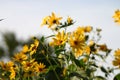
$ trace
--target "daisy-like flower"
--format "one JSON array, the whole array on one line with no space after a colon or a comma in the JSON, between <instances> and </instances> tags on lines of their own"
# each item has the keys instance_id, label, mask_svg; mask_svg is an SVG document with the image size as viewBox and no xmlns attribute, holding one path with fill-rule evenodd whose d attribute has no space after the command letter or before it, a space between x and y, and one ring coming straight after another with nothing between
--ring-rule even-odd
<instances>
[{"instance_id":1,"label":"daisy-like flower","mask_svg":"<svg viewBox=\"0 0 120 80\"><path fill-rule=\"evenodd\" d=\"M81 56L85 48L85 44L86 46L85 41L85 35L81 34L78 33L78 32L74 32L70 35L69 42L69 43L72 49L75 54L75 57L77 57Z\"/></svg>"},{"instance_id":2,"label":"daisy-like flower","mask_svg":"<svg viewBox=\"0 0 120 80\"><path fill-rule=\"evenodd\" d=\"M52 15L48 16L47 16L44 18L43 19L41 26L46 25L48 25L48 28L55 29L60 23L60 19L61 21L62 17L59 17L55 15L56 14L52 12Z\"/></svg>"},{"instance_id":3,"label":"daisy-like flower","mask_svg":"<svg viewBox=\"0 0 120 80\"><path fill-rule=\"evenodd\" d=\"M17 62L18 62L22 63L20 62L24 61L28 59L27 55L23 54L25 53L19 52L21 53L18 53L13 56L13 60Z\"/></svg>"},{"instance_id":4,"label":"daisy-like flower","mask_svg":"<svg viewBox=\"0 0 120 80\"><path fill-rule=\"evenodd\" d=\"M41 26L46 25L48 25L49 16L47 16L43 18Z\"/></svg>"},{"instance_id":5,"label":"daisy-like flower","mask_svg":"<svg viewBox=\"0 0 120 80\"><path fill-rule=\"evenodd\" d=\"M67 21L68 24L72 24L73 23L73 19L72 18L68 16Z\"/></svg>"},{"instance_id":6,"label":"daisy-like flower","mask_svg":"<svg viewBox=\"0 0 120 80\"><path fill-rule=\"evenodd\" d=\"M33 69L37 63L38 62L33 61L35 60L33 59L29 61L23 61L22 63L23 69L25 72L29 72L29 71L33 70Z\"/></svg>"},{"instance_id":7,"label":"daisy-like flower","mask_svg":"<svg viewBox=\"0 0 120 80\"><path fill-rule=\"evenodd\" d=\"M119 24L120 24L120 10L116 10L113 16L115 22Z\"/></svg>"},{"instance_id":8,"label":"daisy-like flower","mask_svg":"<svg viewBox=\"0 0 120 80\"><path fill-rule=\"evenodd\" d=\"M39 73L43 73L46 72L45 65L42 63L40 63L36 65L34 69L35 71L35 72Z\"/></svg>"},{"instance_id":9,"label":"daisy-like flower","mask_svg":"<svg viewBox=\"0 0 120 80\"><path fill-rule=\"evenodd\" d=\"M58 33L55 38L54 37L52 42L50 42L51 47L52 46L59 46L65 44L67 40L68 36L68 34L66 34L63 30L62 32L58 32Z\"/></svg>"},{"instance_id":10,"label":"daisy-like flower","mask_svg":"<svg viewBox=\"0 0 120 80\"><path fill-rule=\"evenodd\" d=\"M31 44L29 51L30 51L30 55L34 55L32 54L36 53L36 51L39 45L39 41L36 39L35 39L33 44Z\"/></svg>"},{"instance_id":11,"label":"daisy-like flower","mask_svg":"<svg viewBox=\"0 0 120 80\"><path fill-rule=\"evenodd\" d=\"M82 49L83 49L83 48L85 45L85 36L77 33L73 32L70 36L69 42L71 47L74 49L80 49L78 48Z\"/></svg>"},{"instance_id":12,"label":"daisy-like flower","mask_svg":"<svg viewBox=\"0 0 120 80\"><path fill-rule=\"evenodd\" d=\"M6 63L5 64L2 60L2 62L0 62L0 67L1 65L2 70L10 72L9 78L11 79L9 80L15 79L16 73L15 71L17 68L13 62L11 61L10 61Z\"/></svg>"},{"instance_id":13,"label":"daisy-like flower","mask_svg":"<svg viewBox=\"0 0 120 80\"><path fill-rule=\"evenodd\" d=\"M61 23L59 22L62 18L63 17L58 17L55 15L56 14L52 12L52 14L53 15L49 16L48 24L50 25L48 26L49 28L54 25L59 25Z\"/></svg>"}]
</instances>

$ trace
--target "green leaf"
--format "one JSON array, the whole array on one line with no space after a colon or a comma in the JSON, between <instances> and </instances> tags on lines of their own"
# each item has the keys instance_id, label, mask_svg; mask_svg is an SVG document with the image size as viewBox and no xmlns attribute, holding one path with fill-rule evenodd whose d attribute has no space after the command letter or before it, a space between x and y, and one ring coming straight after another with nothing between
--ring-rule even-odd
<instances>
[{"instance_id":1,"label":"green leaf","mask_svg":"<svg viewBox=\"0 0 120 80\"><path fill-rule=\"evenodd\" d=\"M75 64L80 67L84 67L85 65L82 58L81 60L74 59Z\"/></svg>"},{"instance_id":2,"label":"green leaf","mask_svg":"<svg viewBox=\"0 0 120 80\"><path fill-rule=\"evenodd\" d=\"M43 35L40 40L42 42L44 42L45 38Z\"/></svg>"},{"instance_id":3,"label":"green leaf","mask_svg":"<svg viewBox=\"0 0 120 80\"><path fill-rule=\"evenodd\" d=\"M100 68L102 72L107 73L109 72L103 67L102 67Z\"/></svg>"},{"instance_id":4,"label":"green leaf","mask_svg":"<svg viewBox=\"0 0 120 80\"><path fill-rule=\"evenodd\" d=\"M120 80L120 73L116 75L113 80Z\"/></svg>"}]
</instances>

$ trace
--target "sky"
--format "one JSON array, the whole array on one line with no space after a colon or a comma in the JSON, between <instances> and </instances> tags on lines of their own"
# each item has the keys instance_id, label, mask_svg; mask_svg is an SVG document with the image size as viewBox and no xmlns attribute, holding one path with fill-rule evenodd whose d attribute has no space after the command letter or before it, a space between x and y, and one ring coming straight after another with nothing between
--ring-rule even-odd
<instances>
[{"instance_id":1,"label":"sky","mask_svg":"<svg viewBox=\"0 0 120 80\"><path fill-rule=\"evenodd\" d=\"M120 48L120 42L119 44L120 38L119 36L120 32L120 26L115 23L112 17L114 13L115 10L120 9L120 0L33 0L0 0L0 19L4 19L4 20L0 22L0 34L6 31L12 31L16 33L19 39L20 38L25 39L31 36L39 35L43 34L44 35L49 35L50 30L46 27L40 27L41 21L42 23L42 18L46 16L51 14L51 12L53 12L63 17L65 17L70 16L74 21L75 19L76 23L71 29L78 27L76 26L81 26L90 25L94 27L92 28L100 27L98 28L102 28L102 40L105 44L106 43L112 48L117 49L115 48Z\"/></svg>"}]
</instances>

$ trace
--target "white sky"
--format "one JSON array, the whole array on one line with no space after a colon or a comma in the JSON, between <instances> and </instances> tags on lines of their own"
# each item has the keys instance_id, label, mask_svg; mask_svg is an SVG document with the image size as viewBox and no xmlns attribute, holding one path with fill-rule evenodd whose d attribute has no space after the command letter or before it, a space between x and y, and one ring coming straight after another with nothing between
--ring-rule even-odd
<instances>
[{"instance_id":1,"label":"white sky","mask_svg":"<svg viewBox=\"0 0 120 80\"><path fill-rule=\"evenodd\" d=\"M27 38L31 36L43 34L46 35L48 35L50 30L47 28L41 28L40 25L43 17L44 17L51 14L51 12L55 12L57 14L66 18L67 16L71 16L76 22L75 26L72 27L75 28L80 25L80 26L85 25L90 25L94 27L98 27L102 28L102 40L105 44L106 42L110 48L115 48L113 49L120 48L120 36L119 38L120 30L120 26L114 23L112 16L113 16L114 12L116 9L120 9L120 0L0 0L0 19L6 19L0 22L0 32L9 31L13 31L17 34L19 38Z\"/></svg>"}]
</instances>

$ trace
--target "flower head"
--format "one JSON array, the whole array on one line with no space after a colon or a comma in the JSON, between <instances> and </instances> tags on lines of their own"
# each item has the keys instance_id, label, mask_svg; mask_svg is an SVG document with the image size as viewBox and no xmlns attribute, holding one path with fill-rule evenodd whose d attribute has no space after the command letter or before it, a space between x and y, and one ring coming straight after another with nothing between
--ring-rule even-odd
<instances>
[{"instance_id":1,"label":"flower head","mask_svg":"<svg viewBox=\"0 0 120 80\"><path fill-rule=\"evenodd\" d=\"M53 46L59 46L65 44L65 43L67 40L68 35L63 31L62 32L58 32L58 33L54 39L53 37L53 42L50 42L50 45Z\"/></svg>"},{"instance_id":2,"label":"flower head","mask_svg":"<svg viewBox=\"0 0 120 80\"><path fill-rule=\"evenodd\" d=\"M119 24L120 24L120 10L116 10L113 16L115 22Z\"/></svg>"},{"instance_id":3,"label":"flower head","mask_svg":"<svg viewBox=\"0 0 120 80\"><path fill-rule=\"evenodd\" d=\"M35 39L33 44L31 44L29 51L30 51L30 55L34 55L32 54L36 53L37 49L39 45L39 41L36 39Z\"/></svg>"},{"instance_id":4,"label":"flower head","mask_svg":"<svg viewBox=\"0 0 120 80\"><path fill-rule=\"evenodd\" d=\"M21 62L20 63L23 61L24 61L28 59L27 55L21 52L19 53L18 53L13 56L13 60L17 62Z\"/></svg>"},{"instance_id":5,"label":"flower head","mask_svg":"<svg viewBox=\"0 0 120 80\"><path fill-rule=\"evenodd\" d=\"M35 72L39 73L43 73L46 72L45 65L42 63L40 63L36 65L34 69L35 71Z\"/></svg>"},{"instance_id":6,"label":"flower head","mask_svg":"<svg viewBox=\"0 0 120 80\"><path fill-rule=\"evenodd\" d=\"M58 17L55 15L56 14L52 12L52 15L48 16L46 16L43 20L42 24L40 25L48 25L48 28L52 28L53 29L60 24L60 19L61 21L62 17Z\"/></svg>"}]
</instances>

